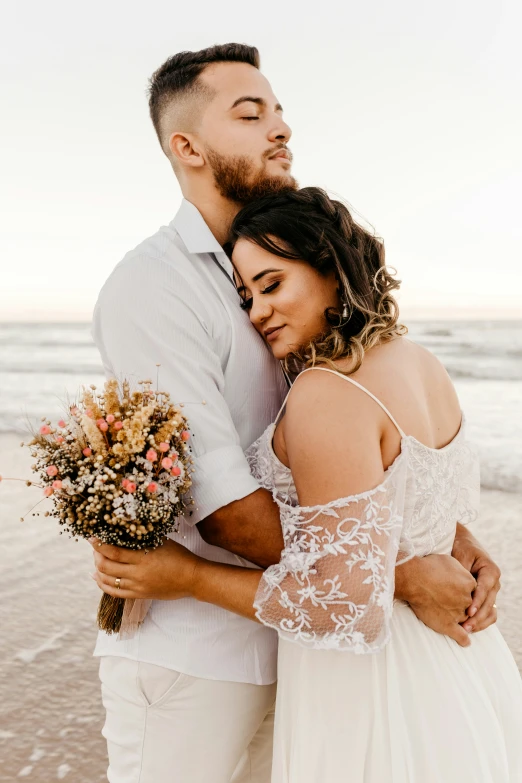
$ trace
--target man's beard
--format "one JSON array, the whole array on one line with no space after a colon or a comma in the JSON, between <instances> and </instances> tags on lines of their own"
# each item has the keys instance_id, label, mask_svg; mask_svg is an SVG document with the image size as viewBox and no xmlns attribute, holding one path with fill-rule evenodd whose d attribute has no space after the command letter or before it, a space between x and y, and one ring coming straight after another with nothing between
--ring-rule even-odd
<instances>
[{"instance_id":1,"label":"man's beard","mask_svg":"<svg viewBox=\"0 0 522 783\"><path fill-rule=\"evenodd\" d=\"M267 175L265 168L253 175L252 170L252 161L246 156L225 156L207 147L208 160L212 170L216 186L220 194L226 198L242 205L255 201L267 195L275 195L285 192L298 190L298 183L291 175L283 176Z\"/></svg>"}]
</instances>

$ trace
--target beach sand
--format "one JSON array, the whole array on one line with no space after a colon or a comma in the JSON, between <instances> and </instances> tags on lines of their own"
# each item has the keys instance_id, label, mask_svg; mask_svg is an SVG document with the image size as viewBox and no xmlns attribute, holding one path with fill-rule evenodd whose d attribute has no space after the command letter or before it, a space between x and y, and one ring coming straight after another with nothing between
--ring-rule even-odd
<instances>
[{"instance_id":1,"label":"beach sand","mask_svg":"<svg viewBox=\"0 0 522 783\"><path fill-rule=\"evenodd\" d=\"M29 516L24 523L18 520L40 496L39 490L27 488L23 483L4 482L0 488L0 662L0 779L2 783L20 778L41 783L64 780L74 783L94 783L106 780L106 748L101 733L103 719L96 660L91 656L96 637L95 616L100 594L89 574L93 571L91 548L84 540L76 543L59 535L56 521L51 518ZM483 491L481 517L473 529L503 569L502 590L498 598L499 625L522 671L522 624L520 617L522 602L522 581L519 574L522 557L522 495L491 491ZM6 476L30 477L30 457L15 435L0 436L0 473Z\"/></svg>"}]
</instances>

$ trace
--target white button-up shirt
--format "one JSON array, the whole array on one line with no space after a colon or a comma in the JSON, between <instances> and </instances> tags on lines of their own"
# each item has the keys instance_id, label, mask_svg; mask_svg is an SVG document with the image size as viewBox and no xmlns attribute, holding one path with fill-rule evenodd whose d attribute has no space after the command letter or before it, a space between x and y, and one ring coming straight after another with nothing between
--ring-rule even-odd
<instances>
[{"instance_id":1,"label":"white button-up shirt","mask_svg":"<svg viewBox=\"0 0 522 783\"><path fill-rule=\"evenodd\" d=\"M192 434L191 443L195 465L191 491L197 510L181 520L180 530L171 537L208 560L252 567L247 561L203 541L195 524L218 509L260 488L251 475L243 452L275 418L287 388L280 366L239 306L239 297L231 281L232 265L194 205L184 200L174 220L125 256L103 286L94 311L93 336L102 357L107 375L134 381L156 377L156 363L160 363L160 388L170 392L172 402L183 402ZM268 685L276 680L277 635L271 629L210 604L184 599L173 601L154 601L145 621L134 638L124 640L100 632L94 655L115 655L151 663L203 678ZM209 253L213 253L224 269L220 269Z\"/></svg>"}]
</instances>

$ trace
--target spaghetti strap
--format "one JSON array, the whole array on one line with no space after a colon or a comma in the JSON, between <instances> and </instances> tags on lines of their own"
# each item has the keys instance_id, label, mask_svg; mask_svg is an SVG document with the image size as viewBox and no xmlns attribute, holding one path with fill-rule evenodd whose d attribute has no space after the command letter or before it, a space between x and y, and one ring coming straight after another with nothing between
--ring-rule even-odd
<instances>
[{"instance_id":1,"label":"spaghetti strap","mask_svg":"<svg viewBox=\"0 0 522 783\"><path fill-rule=\"evenodd\" d=\"M365 387L360 384L356 381L349 377L333 370L327 368L317 367L311 367L302 371L298 377L300 377L305 373L311 371L324 371L335 375L355 386L365 393L375 401L386 414L397 429L402 438L408 437L404 432L390 412L380 400ZM285 399L276 419L275 424L279 421L280 416L286 405L291 389L290 390Z\"/></svg>"},{"instance_id":2,"label":"spaghetti strap","mask_svg":"<svg viewBox=\"0 0 522 783\"><path fill-rule=\"evenodd\" d=\"M278 413L274 423L274 427L276 426L285 408L290 394L292 390L293 386L291 386L285 397L285 398Z\"/></svg>"}]
</instances>

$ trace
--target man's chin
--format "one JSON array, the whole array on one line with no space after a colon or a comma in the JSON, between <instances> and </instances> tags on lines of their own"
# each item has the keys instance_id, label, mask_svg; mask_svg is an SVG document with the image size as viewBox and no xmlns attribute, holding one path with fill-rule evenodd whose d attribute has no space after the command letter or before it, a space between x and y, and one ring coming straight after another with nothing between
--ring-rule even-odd
<instances>
[{"instance_id":1,"label":"man's chin","mask_svg":"<svg viewBox=\"0 0 522 783\"><path fill-rule=\"evenodd\" d=\"M275 196L287 192L292 192L297 190L299 186L294 177L288 172L281 172L280 174L257 179L257 180L251 183L248 194L245 193L245 203L255 201L261 198L272 195Z\"/></svg>"}]
</instances>

